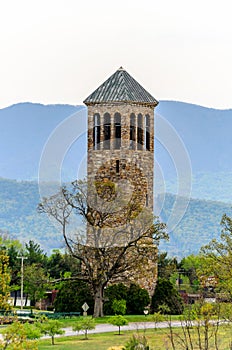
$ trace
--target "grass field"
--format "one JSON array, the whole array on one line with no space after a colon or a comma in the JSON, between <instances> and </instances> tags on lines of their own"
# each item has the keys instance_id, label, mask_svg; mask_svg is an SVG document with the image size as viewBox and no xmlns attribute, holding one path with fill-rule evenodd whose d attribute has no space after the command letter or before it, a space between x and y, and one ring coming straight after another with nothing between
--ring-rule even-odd
<instances>
[{"instance_id":1,"label":"grass field","mask_svg":"<svg viewBox=\"0 0 232 350\"><path fill-rule=\"evenodd\" d=\"M39 343L39 350L53 349L68 350L80 349L81 350L106 350L112 346L117 346L124 345L135 332L122 330L123 334L120 336L116 335L116 333L92 334L89 335L89 340L83 340L83 335L79 335L75 337L63 337L55 339L55 347L51 345L51 339L41 340ZM169 337L169 329L159 329L157 330L151 330L139 331L139 334L145 334L148 340L150 346L150 350L170 350L172 349ZM220 327L218 336L219 340L218 345L218 349L223 350L229 350L232 337L231 328L227 327ZM214 343L214 339L211 337L209 349L215 349ZM178 335L182 334L180 329L175 329L174 331L176 340ZM186 349L180 345L176 345L176 350ZM195 344L194 349L200 349Z\"/></svg>"},{"instance_id":2,"label":"grass field","mask_svg":"<svg viewBox=\"0 0 232 350\"><path fill-rule=\"evenodd\" d=\"M127 315L123 316L129 321L127 322L152 322L154 321L151 315L143 316L145 315ZM82 316L78 317L68 318L63 319L59 319L59 320L63 325L63 327L71 327L74 325L76 321L78 321L82 319ZM95 319L96 324L105 324L109 323L110 319L111 316L104 316L106 317L96 318ZM172 318L173 322L175 320L179 320L179 316L175 315L173 315Z\"/></svg>"}]
</instances>

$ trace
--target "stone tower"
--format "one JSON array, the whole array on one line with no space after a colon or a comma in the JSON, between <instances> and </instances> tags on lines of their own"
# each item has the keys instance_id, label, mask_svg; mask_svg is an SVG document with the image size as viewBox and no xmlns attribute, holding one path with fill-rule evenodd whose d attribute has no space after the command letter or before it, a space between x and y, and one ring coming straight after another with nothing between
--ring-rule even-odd
<instances>
[{"instance_id":1,"label":"stone tower","mask_svg":"<svg viewBox=\"0 0 232 350\"><path fill-rule=\"evenodd\" d=\"M112 207L112 199L116 200L117 195L112 190L112 186L121 182L120 189L124 204L120 206L125 209L127 202L131 203L135 202L153 214L154 149L154 109L159 102L153 97L133 78L121 67L91 94L84 101L88 108L88 160L87 171L88 181L96 188L96 192L92 199L96 203L97 197L101 197L102 183L109 187L108 199L109 207ZM123 210L119 213L114 214L111 223L113 227L121 220L123 225ZM135 223L130 230L134 230L137 224ZM88 234L92 230L88 227ZM108 222L108 232L110 224ZM127 231L127 236L131 233Z\"/></svg>"}]
</instances>

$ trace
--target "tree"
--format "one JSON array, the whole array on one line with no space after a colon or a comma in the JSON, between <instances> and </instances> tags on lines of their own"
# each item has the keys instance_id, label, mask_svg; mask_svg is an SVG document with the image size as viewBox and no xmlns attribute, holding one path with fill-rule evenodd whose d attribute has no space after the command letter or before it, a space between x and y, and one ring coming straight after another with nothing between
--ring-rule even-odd
<instances>
[{"instance_id":1,"label":"tree","mask_svg":"<svg viewBox=\"0 0 232 350\"><path fill-rule=\"evenodd\" d=\"M72 274L78 273L80 269L80 265L77 260L73 258L70 254L64 253L66 254L62 254L59 250L53 250L53 253L49 256L47 260L46 267L47 272L51 278L55 279L59 279L60 277L64 276L65 273L69 272Z\"/></svg>"},{"instance_id":2,"label":"tree","mask_svg":"<svg viewBox=\"0 0 232 350\"><path fill-rule=\"evenodd\" d=\"M35 325L27 324L29 323L23 324L17 321L15 321L15 322L5 328L2 333L3 333L3 339L0 343L1 349L8 349L6 348L13 349L22 350L26 349L37 350L38 348L36 342L33 340L41 337L41 333L39 329Z\"/></svg>"},{"instance_id":3,"label":"tree","mask_svg":"<svg viewBox=\"0 0 232 350\"><path fill-rule=\"evenodd\" d=\"M120 333L121 331L121 327L128 324L128 322L126 318L121 315L116 315L109 318L111 319L109 321L111 324L119 327L119 335L122 333Z\"/></svg>"},{"instance_id":4,"label":"tree","mask_svg":"<svg viewBox=\"0 0 232 350\"><path fill-rule=\"evenodd\" d=\"M34 263L30 266L25 266L24 271L24 289L26 293L28 293L29 296L31 300L31 304L35 306L35 302L39 300L43 297L45 292L48 287L48 276L46 276L44 269L39 265Z\"/></svg>"},{"instance_id":5,"label":"tree","mask_svg":"<svg viewBox=\"0 0 232 350\"><path fill-rule=\"evenodd\" d=\"M75 331L79 332L83 330L85 335L85 340L89 339L88 338L88 331L94 329L95 329L96 325L95 324L95 320L89 317L84 317L83 320L79 321L76 322L75 326L73 326L73 331Z\"/></svg>"},{"instance_id":6,"label":"tree","mask_svg":"<svg viewBox=\"0 0 232 350\"><path fill-rule=\"evenodd\" d=\"M62 328L62 323L56 320L49 320L45 322L40 324L40 326L41 332L47 335L51 336L52 344L53 345L55 345L55 335L61 335L65 333L65 332Z\"/></svg>"},{"instance_id":7,"label":"tree","mask_svg":"<svg viewBox=\"0 0 232 350\"><path fill-rule=\"evenodd\" d=\"M127 313L130 314L142 314L144 313L144 309L150 304L150 299L149 295L147 291L136 284L131 284L128 291L126 300L127 302Z\"/></svg>"},{"instance_id":8,"label":"tree","mask_svg":"<svg viewBox=\"0 0 232 350\"><path fill-rule=\"evenodd\" d=\"M158 312L161 305L166 305L168 309L170 314L181 314L183 311L183 303L181 298L178 292L174 287L170 281L166 279L158 279L157 284L154 295L153 294L151 306L152 312Z\"/></svg>"},{"instance_id":9,"label":"tree","mask_svg":"<svg viewBox=\"0 0 232 350\"><path fill-rule=\"evenodd\" d=\"M77 312L82 311L82 306L86 301L89 307L88 313L92 314L93 310L93 297L90 289L89 284L84 281L77 280L77 281L68 280L63 282L61 288L58 292L55 300L54 307L57 312L73 312L71 311Z\"/></svg>"},{"instance_id":10,"label":"tree","mask_svg":"<svg viewBox=\"0 0 232 350\"><path fill-rule=\"evenodd\" d=\"M192 254L182 259L179 265L179 266L181 270L184 275L187 275L191 289L189 289L196 293L199 289L199 285L200 283L198 275L198 271L201 269L202 263L203 260L201 255L192 255Z\"/></svg>"},{"instance_id":11,"label":"tree","mask_svg":"<svg viewBox=\"0 0 232 350\"><path fill-rule=\"evenodd\" d=\"M88 281L92 289L94 297L94 317L103 316L103 312L104 290L108 283L124 276L130 276L135 277L135 272L138 271L138 266L149 266L149 261L156 262L157 246L160 240L167 237L164 231L165 226L157 220L154 223L150 212L141 205L141 198L132 196L130 202L126 206L116 201L115 205L112 204L112 198L116 198L115 189L108 181L101 183L96 183L97 192L98 196L94 196L92 192L92 186L83 181L74 181L70 188L62 188L61 192L48 198L44 198L43 202L39 206L39 211L47 214L61 225L64 239L71 255L80 261L82 265L81 271L76 277L80 279ZM87 235L82 231L75 232L76 227L73 227L73 221L76 214L87 222ZM101 202L101 206L92 205L93 197Z\"/></svg>"},{"instance_id":12,"label":"tree","mask_svg":"<svg viewBox=\"0 0 232 350\"><path fill-rule=\"evenodd\" d=\"M126 312L126 300L122 299L120 300L114 299L112 304L112 308L116 316L117 315L124 315Z\"/></svg>"},{"instance_id":13,"label":"tree","mask_svg":"<svg viewBox=\"0 0 232 350\"><path fill-rule=\"evenodd\" d=\"M0 249L0 309L3 310L9 310L11 307L9 303L10 291L10 279L9 262L9 258L4 250Z\"/></svg>"},{"instance_id":14,"label":"tree","mask_svg":"<svg viewBox=\"0 0 232 350\"><path fill-rule=\"evenodd\" d=\"M204 280L207 285L209 278L214 281L213 282L215 288L216 286L218 290L227 293L227 298L232 298L232 219L225 214L224 214L221 221L222 231L220 236L220 240L213 239L209 244L201 248L201 253L203 257L201 270L199 271L202 281Z\"/></svg>"},{"instance_id":15,"label":"tree","mask_svg":"<svg viewBox=\"0 0 232 350\"><path fill-rule=\"evenodd\" d=\"M178 270L178 262L176 258L168 258L167 253L168 252L160 252L158 255L158 275L160 278L164 278L169 279L172 274Z\"/></svg>"},{"instance_id":16,"label":"tree","mask_svg":"<svg viewBox=\"0 0 232 350\"><path fill-rule=\"evenodd\" d=\"M44 267L45 267L47 258L46 254L44 253L39 244L33 241L34 240L29 240L29 242L25 244L25 255L27 258L26 264L29 265L35 264L39 264Z\"/></svg>"}]
</instances>

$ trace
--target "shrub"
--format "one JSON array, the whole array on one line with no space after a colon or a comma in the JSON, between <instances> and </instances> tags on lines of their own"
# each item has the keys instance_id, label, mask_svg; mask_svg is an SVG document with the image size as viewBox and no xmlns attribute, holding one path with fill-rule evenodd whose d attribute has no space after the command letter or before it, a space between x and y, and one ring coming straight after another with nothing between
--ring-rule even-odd
<instances>
[{"instance_id":1,"label":"shrub","mask_svg":"<svg viewBox=\"0 0 232 350\"><path fill-rule=\"evenodd\" d=\"M112 315L115 313L113 307L113 303L115 299L119 301L120 300L126 300L126 314L143 314L144 309L150 302L149 294L146 290L141 288L140 286L132 283L128 289L125 285L121 283L119 284L112 285L106 288L105 297L106 301L104 305L104 313L107 315Z\"/></svg>"},{"instance_id":2,"label":"shrub","mask_svg":"<svg viewBox=\"0 0 232 350\"><path fill-rule=\"evenodd\" d=\"M85 282L81 281L68 281L64 282L61 288L57 294L54 305L56 312L70 312L75 311L77 312L82 311L82 306L86 301L89 307L88 313L93 314L93 307L94 303L93 299L89 285Z\"/></svg>"},{"instance_id":3,"label":"shrub","mask_svg":"<svg viewBox=\"0 0 232 350\"><path fill-rule=\"evenodd\" d=\"M126 300L127 302L127 313L130 314L143 314L145 307L149 305L150 303L150 298L148 293L147 290L146 290L135 284L131 284L128 291Z\"/></svg>"},{"instance_id":4,"label":"shrub","mask_svg":"<svg viewBox=\"0 0 232 350\"><path fill-rule=\"evenodd\" d=\"M148 345L146 337L143 335L133 335L126 344L124 348L124 350L149 350L149 345Z\"/></svg>"},{"instance_id":5,"label":"shrub","mask_svg":"<svg viewBox=\"0 0 232 350\"><path fill-rule=\"evenodd\" d=\"M124 284L121 283L117 284L111 285L105 289L105 298L106 300L104 304L104 313L107 315L112 315L114 314L114 310L112 308L113 300L123 300L121 299L127 300L127 295L128 289Z\"/></svg>"},{"instance_id":6,"label":"shrub","mask_svg":"<svg viewBox=\"0 0 232 350\"><path fill-rule=\"evenodd\" d=\"M162 305L166 305L168 309L168 313L173 314L182 314L184 308L183 307L183 302L178 292L169 280L161 278L162 279L158 279L157 284L154 295L153 294L151 305L151 311L153 312L157 312L160 310L160 306Z\"/></svg>"}]
</instances>

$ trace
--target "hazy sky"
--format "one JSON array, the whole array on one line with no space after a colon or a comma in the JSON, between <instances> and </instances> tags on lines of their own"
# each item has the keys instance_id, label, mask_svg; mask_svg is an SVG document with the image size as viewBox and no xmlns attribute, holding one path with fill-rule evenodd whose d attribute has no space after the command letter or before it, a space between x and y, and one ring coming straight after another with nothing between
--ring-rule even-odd
<instances>
[{"instance_id":1,"label":"hazy sky","mask_svg":"<svg viewBox=\"0 0 232 350\"><path fill-rule=\"evenodd\" d=\"M19 102L27 101L45 103L57 103L80 104L97 87L121 66L122 66L156 98L189 102L217 108L232 108L232 2L224 0L219 1L207 0L145 0L141 1L121 0L114 1L106 0L85 1L71 0L0 0L0 108Z\"/></svg>"}]
</instances>

